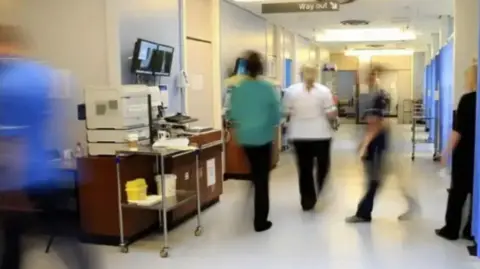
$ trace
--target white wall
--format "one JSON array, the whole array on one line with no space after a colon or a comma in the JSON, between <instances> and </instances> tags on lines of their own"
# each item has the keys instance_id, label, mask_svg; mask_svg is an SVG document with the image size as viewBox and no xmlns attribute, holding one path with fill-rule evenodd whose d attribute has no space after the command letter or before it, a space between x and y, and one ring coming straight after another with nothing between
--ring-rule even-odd
<instances>
[{"instance_id":1,"label":"white wall","mask_svg":"<svg viewBox=\"0 0 480 269\"><path fill-rule=\"evenodd\" d=\"M227 1L222 1L220 7L220 19L221 23L220 27L221 51L221 64L222 80L230 76L232 71L233 71L236 59L241 56L247 50L254 50L266 56L267 50L267 43L266 39L267 33L267 24L266 20Z\"/></svg>"},{"instance_id":2,"label":"white wall","mask_svg":"<svg viewBox=\"0 0 480 269\"><path fill-rule=\"evenodd\" d=\"M17 1L13 0L0 0L0 23L4 23L9 24L15 21L18 16L17 15L18 9L17 11L17 6L15 5Z\"/></svg>"},{"instance_id":3,"label":"white wall","mask_svg":"<svg viewBox=\"0 0 480 269\"><path fill-rule=\"evenodd\" d=\"M322 69L325 64L330 63L330 53L327 49L323 49L319 47L317 49L317 61L320 67L320 74L322 73ZM320 83L323 83L322 79L322 75L320 75L319 78Z\"/></svg>"},{"instance_id":4,"label":"white wall","mask_svg":"<svg viewBox=\"0 0 480 269\"><path fill-rule=\"evenodd\" d=\"M295 54L295 40L294 35L290 32L286 30L284 30L284 46L285 58L294 60L296 55Z\"/></svg>"},{"instance_id":5,"label":"white wall","mask_svg":"<svg viewBox=\"0 0 480 269\"><path fill-rule=\"evenodd\" d=\"M185 35L184 40L184 50L185 68L190 77L191 84L186 93L187 114L193 116L199 120L194 125L206 126L210 126L218 129L222 129L222 116L220 76L220 60L219 33L220 27L219 18L220 0L183 0L183 11L182 18Z\"/></svg>"},{"instance_id":6,"label":"white wall","mask_svg":"<svg viewBox=\"0 0 480 269\"><path fill-rule=\"evenodd\" d=\"M137 0L133 1L129 0L112 0L111 8L117 8L118 15L119 55L121 70L121 83L126 84L133 84L135 77L130 71L131 62L128 58L132 56L135 42L138 38L150 40L159 43L171 46L175 48L172 66L171 77L161 77L161 83L169 86L169 112L182 112L184 107L182 94L175 88L175 77L179 73L181 68L180 61L180 56L182 52L180 45L181 36L180 29L180 13L178 0Z\"/></svg>"},{"instance_id":7,"label":"white wall","mask_svg":"<svg viewBox=\"0 0 480 269\"><path fill-rule=\"evenodd\" d=\"M270 23L267 23L266 39L267 45L267 55L272 56L277 56L277 52L276 47L277 49L276 38L276 26Z\"/></svg>"},{"instance_id":8,"label":"white wall","mask_svg":"<svg viewBox=\"0 0 480 269\"><path fill-rule=\"evenodd\" d=\"M412 99L423 99L424 80L425 58L425 52L415 52L412 58Z\"/></svg>"},{"instance_id":9,"label":"white wall","mask_svg":"<svg viewBox=\"0 0 480 269\"><path fill-rule=\"evenodd\" d=\"M293 81L297 82L301 81L300 74L301 69L302 65L310 61L310 55L311 41L301 36L297 35L295 37L295 60L294 58L295 63L294 76L295 80Z\"/></svg>"},{"instance_id":10,"label":"white wall","mask_svg":"<svg viewBox=\"0 0 480 269\"><path fill-rule=\"evenodd\" d=\"M454 107L457 107L459 100L466 91L465 71L472 65L474 59L478 59L478 53L479 41L478 37L479 27L479 1L471 0L455 0L454 3L454 49L453 63L454 75Z\"/></svg>"},{"instance_id":11,"label":"white wall","mask_svg":"<svg viewBox=\"0 0 480 269\"><path fill-rule=\"evenodd\" d=\"M84 102L83 88L88 85L106 85L110 81L107 48L106 27L106 9L104 0L84 0L80 1L72 0L14 0L16 13L7 21L6 17L2 17L2 21L15 23L20 25L25 29L32 44L32 55L42 61L56 68L71 71L75 82L68 98L57 102L63 107L62 120L66 138L59 147L73 147L76 142L85 142L85 129L84 122L77 121L77 105ZM57 139L53 134L58 133L52 131L52 138ZM61 124L57 123L56 128Z\"/></svg>"},{"instance_id":12,"label":"white wall","mask_svg":"<svg viewBox=\"0 0 480 269\"><path fill-rule=\"evenodd\" d=\"M84 0L80 1L72 0L0 0L2 22L18 24L24 27L29 36L33 46L31 54L40 60L49 64L58 69L70 71L74 78L75 86L70 93L70 97L58 102L67 110L62 114L65 118L65 127L67 138L62 147L73 147L77 141L85 142L85 123L77 120L77 104L84 103L84 88L89 85L116 85L122 83L132 83L132 77L129 71L130 62L127 58L131 56L136 38L144 38L174 46L176 50L173 66L173 74L177 74L180 69L180 29L178 0L138 0L134 2L126 0ZM181 108L182 98L172 91L170 95L171 106L177 110ZM163 79L162 83L166 83L173 89L174 77ZM6 17L4 8L8 5L10 16Z\"/></svg>"}]
</instances>

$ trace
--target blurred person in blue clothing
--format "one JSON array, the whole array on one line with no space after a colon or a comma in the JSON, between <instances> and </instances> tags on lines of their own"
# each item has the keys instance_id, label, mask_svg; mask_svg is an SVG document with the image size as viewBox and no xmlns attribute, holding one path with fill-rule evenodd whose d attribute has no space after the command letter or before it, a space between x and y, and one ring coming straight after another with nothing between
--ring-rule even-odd
<instances>
[{"instance_id":1,"label":"blurred person in blue clothing","mask_svg":"<svg viewBox=\"0 0 480 269\"><path fill-rule=\"evenodd\" d=\"M61 223L58 207L64 202L59 194L59 188L52 162L49 156L47 143L48 137L47 125L50 119L52 106L49 99L54 71L49 68L24 57L22 51L24 44L21 31L17 27L0 24L0 191L4 192L15 191L21 191L25 193L33 206L40 211L40 218L51 234L57 234L65 227ZM24 228L18 215L3 212L1 217L4 234L4 241L3 254L1 260L1 269L16 269L21 268L23 250L21 243ZM77 242L69 242L58 249L60 256L70 268L90 268L87 258L84 251ZM61 131L61 126L54 131Z\"/></svg>"}]
</instances>

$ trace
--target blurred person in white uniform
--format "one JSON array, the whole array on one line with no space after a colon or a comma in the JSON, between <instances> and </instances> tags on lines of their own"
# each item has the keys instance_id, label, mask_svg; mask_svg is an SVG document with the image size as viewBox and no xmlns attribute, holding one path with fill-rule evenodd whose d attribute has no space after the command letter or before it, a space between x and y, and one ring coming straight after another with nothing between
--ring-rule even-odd
<instances>
[{"instance_id":1,"label":"blurred person in white uniform","mask_svg":"<svg viewBox=\"0 0 480 269\"><path fill-rule=\"evenodd\" d=\"M304 211L309 211L314 209L317 201L317 193L315 188L314 173L314 168L316 168L316 178L318 194L321 192L330 168L331 156L330 152L332 136L334 132L330 121L337 119L337 110L331 90L327 87L316 82L319 72L318 67L314 64L306 64L302 69L302 76L303 82L292 85L285 91L284 104L287 115L289 119L288 136L292 143L295 151L299 178L299 183L301 199L301 205Z\"/></svg>"}]
</instances>

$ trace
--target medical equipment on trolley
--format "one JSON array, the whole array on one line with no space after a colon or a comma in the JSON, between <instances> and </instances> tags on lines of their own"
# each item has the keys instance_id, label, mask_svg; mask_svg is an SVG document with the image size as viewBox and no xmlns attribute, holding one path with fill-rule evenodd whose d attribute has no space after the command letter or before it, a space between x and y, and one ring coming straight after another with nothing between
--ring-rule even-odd
<instances>
[{"instance_id":1,"label":"medical equipment on trolley","mask_svg":"<svg viewBox=\"0 0 480 269\"><path fill-rule=\"evenodd\" d=\"M149 124L149 95L150 91L148 87L144 85L125 85L113 87L90 87L85 90L85 97L87 125L87 131L88 151L90 155L114 155L115 151L128 148L128 137L134 135L139 137L139 145L144 145L148 143L150 137Z\"/></svg>"}]
</instances>

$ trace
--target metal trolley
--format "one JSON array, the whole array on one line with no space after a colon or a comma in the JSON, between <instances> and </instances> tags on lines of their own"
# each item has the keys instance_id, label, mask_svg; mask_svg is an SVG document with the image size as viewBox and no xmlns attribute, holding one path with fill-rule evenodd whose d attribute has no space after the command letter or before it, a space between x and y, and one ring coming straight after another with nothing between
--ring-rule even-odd
<instances>
[{"instance_id":1,"label":"metal trolley","mask_svg":"<svg viewBox=\"0 0 480 269\"><path fill-rule=\"evenodd\" d=\"M168 242L167 212L176 208L196 198L197 204L197 226L194 232L195 236L199 236L203 233L203 228L201 224L201 203L199 177L199 157L201 150L218 145L214 143L201 148L186 150L181 150L166 148L152 148L151 146L143 147L139 147L139 149L134 151L130 150L122 150L116 152L116 162L118 193L119 227L120 227L120 250L124 253L128 253L128 247L131 242L126 242L124 235L123 212L123 208L133 208L147 210L154 210L159 212L159 218L160 228L163 228L163 245L160 252L160 256L164 258L168 257L170 248ZM123 193L120 170L121 161L121 157L133 156L134 155L142 155L153 156L156 158L155 173L161 176L162 182L161 189L162 201L152 205L146 206L142 205L130 204L123 201L122 193ZM165 197L166 190L165 183L165 158L176 158L191 153L195 153L196 171L196 191L181 191L177 190L176 196L172 197Z\"/></svg>"},{"instance_id":2,"label":"metal trolley","mask_svg":"<svg viewBox=\"0 0 480 269\"><path fill-rule=\"evenodd\" d=\"M434 120L434 118L421 116L413 116L412 119L412 150L411 159L412 161L415 160L416 144L419 143L430 143L430 140L428 139L418 139L416 135L418 131L417 126L418 122L421 121L425 122L426 123L432 120ZM434 157L435 159L435 154Z\"/></svg>"}]
</instances>

